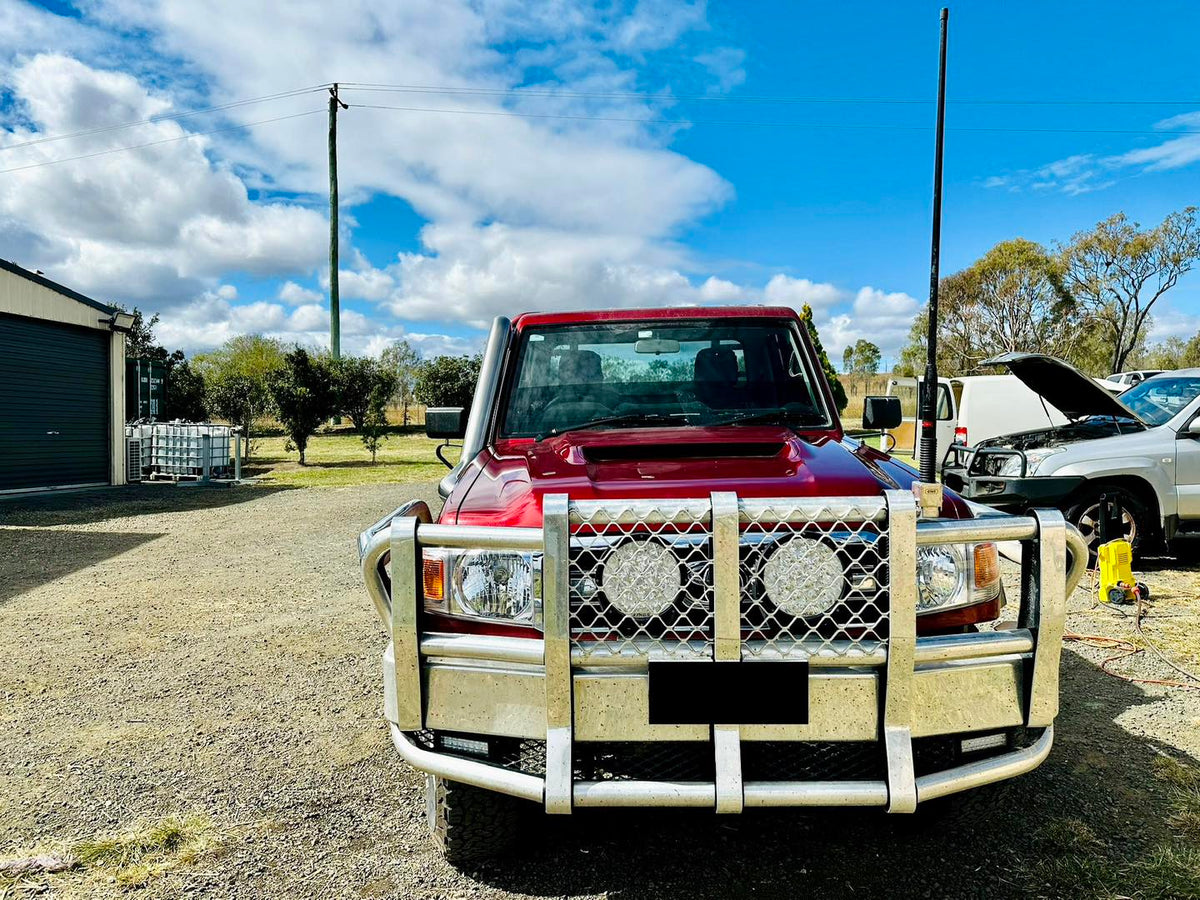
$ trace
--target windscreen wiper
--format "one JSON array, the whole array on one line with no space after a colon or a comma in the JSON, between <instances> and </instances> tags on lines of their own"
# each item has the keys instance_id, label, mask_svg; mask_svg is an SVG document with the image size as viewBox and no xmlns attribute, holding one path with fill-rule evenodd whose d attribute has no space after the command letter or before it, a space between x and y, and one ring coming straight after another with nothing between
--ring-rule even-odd
<instances>
[{"instance_id":1,"label":"windscreen wiper","mask_svg":"<svg viewBox=\"0 0 1200 900\"><path fill-rule=\"evenodd\" d=\"M813 413L804 414L791 412L783 409L774 409L755 413L746 413L702 424L711 427L748 424L778 424L793 427L803 424L822 424L826 421L823 416Z\"/></svg>"},{"instance_id":2,"label":"windscreen wiper","mask_svg":"<svg viewBox=\"0 0 1200 900\"><path fill-rule=\"evenodd\" d=\"M674 417L664 414L635 412L598 418L560 428L555 427L538 434L534 437L535 442L540 442L548 437L555 436L574 431L583 430L605 426L665 424L679 424L679 420Z\"/></svg>"}]
</instances>

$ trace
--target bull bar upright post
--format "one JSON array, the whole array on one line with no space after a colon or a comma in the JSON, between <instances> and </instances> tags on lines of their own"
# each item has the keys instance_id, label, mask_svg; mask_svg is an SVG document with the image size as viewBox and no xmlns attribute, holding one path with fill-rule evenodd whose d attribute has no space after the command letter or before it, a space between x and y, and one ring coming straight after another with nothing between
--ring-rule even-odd
<instances>
[{"instance_id":1,"label":"bull bar upright post","mask_svg":"<svg viewBox=\"0 0 1200 900\"><path fill-rule=\"evenodd\" d=\"M573 697L570 646L570 595L569 576L570 554L569 523L569 501L566 493L545 496L543 506L543 528L544 540L543 573L544 672L546 696L546 779L544 804L547 813L566 814L572 811L573 741Z\"/></svg>"},{"instance_id":2,"label":"bull bar upright post","mask_svg":"<svg viewBox=\"0 0 1200 900\"><path fill-rule=\"evenodd\" d=\"M912 741L913 691L916 642L916 535L917 505L913 494L900 491L887 491L885 495L888 519L889 624L883 721L883 733L887 764L889 813L911 813L916 809L917 797Z\"/></svg>"}]
</instances>

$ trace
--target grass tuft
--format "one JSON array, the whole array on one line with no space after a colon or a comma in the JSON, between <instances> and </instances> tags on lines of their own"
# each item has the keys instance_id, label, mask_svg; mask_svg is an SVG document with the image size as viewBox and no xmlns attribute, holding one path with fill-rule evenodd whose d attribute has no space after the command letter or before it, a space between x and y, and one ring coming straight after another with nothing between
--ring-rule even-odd
<instances>
[{"instance_id":1,"label":"grass tuft","mask_svg":"<svg viewBox=\"0 0 1200 900\"><path fill-rule=\"evenodd\" d=\"M1188 765L1171 756L1161 755L1154 760L1154 771L1157 778L1180 790L1200 790L1200 767Z\"/></svg>"},{"instance_id":2,"label":"grass tuft","mask_svg":"<svg viewBox=\"0 0 1200 900\"><path fill-rule=\"evenodd\" d=\"M1148 854L1146 858L1132 863L1129 867L1129 884L1136 886L1136 896L1148 900L1175 900L1179 898L1200 898L1200 850L1190 847L1177 847L1169 845L1160 845Z\"/></svg>"},{"instance_id":3,"label":"grass tuft","mask_svg":"<svg viewBox=\"0 0 1200 900\"><path fill-rule=\"evenodd\" d=\"M80 841L71 848L72 854L85 869L111 876L117 883L130 886L139 885L178 866L191 864L199 858L216 854L222 847L222 837L208 818L200 813L182 816L170 816L154 822L139 825L123 831Z\"/></svg>"},{"instance_id":4,"label":"grass tuft","mask_svg":"<svg viewBox=\"0 0 1200 900\"><path fill-rule=\"evenodd\" d=\"M1041 828L1036 837L1046 850L1054 852L1081 852L1094 851L1103 847L1103 843L1088 824L1077 818L1068 818L1051 821Z\"/></svg>"}]
</instances>

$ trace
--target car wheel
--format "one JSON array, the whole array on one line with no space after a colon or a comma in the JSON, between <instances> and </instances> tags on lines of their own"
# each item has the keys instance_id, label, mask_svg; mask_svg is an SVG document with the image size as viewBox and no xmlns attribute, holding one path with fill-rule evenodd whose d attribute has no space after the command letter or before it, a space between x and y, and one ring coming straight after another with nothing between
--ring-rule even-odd
<instances>
[{"instance_id":1,"label":"car wheel","mask_svg":"<svg viewBox=\"0 0 1200 900\"><path fill-rule=\"evenodd\" d=\"M1138 496L1124 488L1112 486L1093 488L1066 511L1066 518L1079 529L1089 548L1089 563L1095 563L1096 549L1099 544L1100 496L1106 494L1113 501L1118 502L1122 509L1122 537L1130 543L1135 554L1152 546L1156 530L1150 510Z\"/></svg>"},{"instance_id":2,"label":"car wheel","mask_svg":"<svg viewBox=\"0 0 1200 900\"><path fill-rule=\"evenodd\" d=\"M450 863L457 866L499 855L512 848L520 832L521 818L529 804L510 796L433 776L426 775L428 825L433 842Z\"/></svg>"}]
</instances>

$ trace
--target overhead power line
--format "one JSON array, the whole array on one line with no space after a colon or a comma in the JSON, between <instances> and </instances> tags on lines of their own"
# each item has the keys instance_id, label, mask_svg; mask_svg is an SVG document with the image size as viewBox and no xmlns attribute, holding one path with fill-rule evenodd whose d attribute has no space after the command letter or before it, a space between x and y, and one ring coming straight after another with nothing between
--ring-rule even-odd
<instances>
[{"instance_id":1,"label":"overhead power line","mask_svg":"<svg viewBox=\"0 0 1200 900\"><path fill-rule=\"evenodd\" d=\"M931 98L838 97L747 95L682 95L657 93L585 91L538 88L496 88L340 82L342 89L372 92L478 96L537 97L563 98L620 99L669 102L758 103L831 104L928 105L935 101ZM1038 98L1013 99L995 98L962 98L946 100L950 104L979 105L1083 106L1090 105L1158 105L1200 106L1200 99L1060 99Z\"/></svg>"},{"instance_id":2,"label":"overhead power line","mask_svg":"<svg viewBox=\"0 0 1200 900\"><path fill-rule=\"evenodd\" d=\"M612 122L651 125L704 126L776 128L878 130L928 132L933 126L860 123L816 123L804 122L683 119L667 119L648 117L624 117L522 112L511 110L488 110L399 106L371 104L350 104L357 108L482 116ZM947 130L958 132L1083 134L1153 135L1163 137L1178 135L1200 134L1200 130L1075 129L1067 128L1016 128L995 126L965 127L959 126Z\"/></svg>"},{"instance_id":3,"label":"overhead power line","mask_svg":"<svg viewBox=\"0 0 1200 900\"><path fill-rule=\"evenodd\" d=\"M198 132L191 132L174 137L133 145L117 147L86 154L38 162L6 169L0 169L0 175L23 171L68 162L93 158L115 153L140 149L216 134L230 132L252 127L326 112L324 108L312 110Z\"/></svg>"},{"instance_id":4,"label":"overhead power line","mask_svg":"<svg viewBox=\"0 0 1200 900\"><path fill-rule=\"evenodd\" d=\"M309 94L326 90L327 85L318 85L264 96L233 101L228 103L204 108L152 116L148 118L61 134L43 136L16 143L0 146L0 152L36 145L79 137L95 135L160 122L177 120L209 113L223 111L259 103Z\"/></svg>"}]
</instances>

